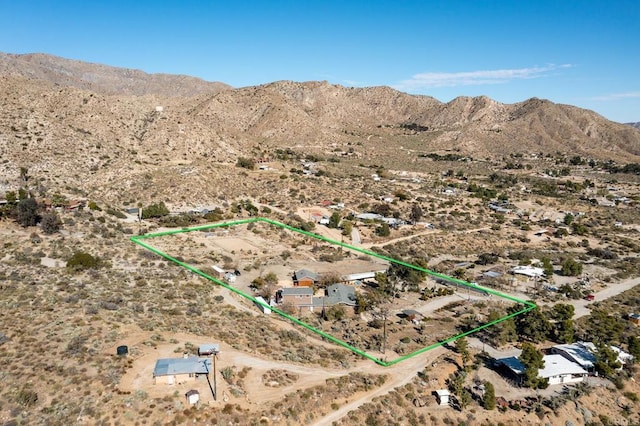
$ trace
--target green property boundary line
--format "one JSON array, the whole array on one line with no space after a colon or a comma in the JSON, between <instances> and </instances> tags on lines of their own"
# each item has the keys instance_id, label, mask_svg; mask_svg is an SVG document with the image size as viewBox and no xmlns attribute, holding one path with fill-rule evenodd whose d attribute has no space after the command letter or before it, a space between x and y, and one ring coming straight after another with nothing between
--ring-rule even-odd
<instances>
[{"instance_id":1,"label":"green property boundary line","mask_svg":"<svg viewBox=\"0 0 640 426\"><path fill-rule=\"evenodd\" d=\"M152 252L212 282L240 295L254 303L270 310L298 325L303 327L338 345L346 348L354 353L385 367L393 365L482 330L506 320L525 313L536 308L534 303L462 280L458 279L401 261L361 248L327 238L323 236L299 229L268 218L260 217L255 217L241 220L222 222L130 237L131 241ZM218 279L211 276L190 265L175 258L143 241L152 238L196 231L247 224L256 222L263 222L280 228L285 229L358 252L423 272L431 276L442 279L462 286L481 291L524 305L523 309L463 333L455 335L390 361L385 361L374 356L314 327L235 288Z\"/></svg>"}]
</instances>

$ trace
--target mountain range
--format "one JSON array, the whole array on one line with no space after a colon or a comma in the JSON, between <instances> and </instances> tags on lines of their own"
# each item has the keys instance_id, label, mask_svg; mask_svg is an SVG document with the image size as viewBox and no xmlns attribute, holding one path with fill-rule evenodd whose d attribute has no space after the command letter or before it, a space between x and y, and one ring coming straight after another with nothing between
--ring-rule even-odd
<instances>
[{"instance_id":1,"label":"mountain range","mask_svg":"<svg viewBox=\"0 0 640 426\"><path fill-rule=\"evenodd\" d=\"M8 182L23 167L47 180L55 179L91 185L105 182L109 173L122 177L146 172L170 165L202 161L208 164L234 164L238 157L270 156L276 150L287 148L318 155L349 149L371 164L405 163L412 168L407 155L454 153L479 159L498 159L520 154L560 154L621 162L640 162L640 129L613 122L592 111L535 98L512 104L503 104L486 97L460 97L445 103L428 96L409 95L387 87L352 88L321 82L280 81L262 85L240 88L181 75L153 74L39 54L0 54L0 156L5 164L0 179Z\"/></svg>"}]
</instances>

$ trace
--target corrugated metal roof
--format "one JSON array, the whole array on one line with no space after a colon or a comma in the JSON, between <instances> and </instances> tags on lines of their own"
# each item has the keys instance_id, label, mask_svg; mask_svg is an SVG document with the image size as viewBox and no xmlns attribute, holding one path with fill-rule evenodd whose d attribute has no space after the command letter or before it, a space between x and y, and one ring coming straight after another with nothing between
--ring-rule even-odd
<instances>
[{"instance_id":1,"label":"corrugated metal roof","mask_svg":"<svg viewBox=\"0 0 640 426\"><path fill-rule=\"evenodd\" d=\"M154 371L154 377L181 374L207 374L212 368L212 362L210 358L189 357L187 358L180 358L158 359Z\"/></svg>"},{"instance_id":2,"label":"corrugated metal roof","mask_svg":"<svg viewBox=\"0 0 640 426\"><path fill-rule=\"evenodd\" d=\"M203 344L199 346L198 351L199 354L207 354L218 353L219 351L219 344Z\"/></svg>"}]
</instances>

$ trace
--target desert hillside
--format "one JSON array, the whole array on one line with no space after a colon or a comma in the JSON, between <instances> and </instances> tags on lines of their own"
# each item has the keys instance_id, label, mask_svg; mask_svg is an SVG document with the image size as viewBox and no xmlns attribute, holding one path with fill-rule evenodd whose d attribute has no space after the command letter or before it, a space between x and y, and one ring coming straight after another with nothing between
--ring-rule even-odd
<instances>
[{"instance_id":1,"label":"desert hillside","mask_svg":"<svg viewBox=\"0 0 640 426\"><path fill-rule=\"evenodd\" d=\"M427 96L413 96L385 87L349 88L322 82L278 82L240 89L183 76L156 75L42 55L0 55L0 301L0 424L155 424L347 425L420 424L473 426L539 424L635 425L640 423L640 373L629 357L616 357L615 347L640 359L637 307L640 296L640 129L614 123L592 112L535 98L507 106L486 97L460 97L446 104ZM569 367L542 374L542 357L575 341L594 342L592 371ZM525 376L497 361L516 357L527 363Z\"/></svg>"},{"instance_id":2,"label":"desert hillside","mask_svg":"<svg viewBox=\"0 0 640 426\"><path fill-rule=\"evenodd\" d=\"M640 130L609 121L591 111L534 98L515 104L502 104L485 97L455 99L446 104L429 97L408 95L386 87L349 88L322 82L299 82L284 81L253 87L235 89L189 77L152 74L69 60L41 54L29 55L0 54L0 89L4 95L0 110L0 155L5 163L0 180L9 181L16 178L20 167L26 168L50 185L63 183L89 191L100 183L139 179L141 175L186 162L208 168L214 178L220 165L235 163L238 157L273 157L276 151L289 148L301 153L325 156L345 151L366 163L395 168L400 164L407 169L420 169L417 157L434 153L490 160L525 154L581 155L587 158L631 162L640 160Z\"/></svg>"}]
</instances>

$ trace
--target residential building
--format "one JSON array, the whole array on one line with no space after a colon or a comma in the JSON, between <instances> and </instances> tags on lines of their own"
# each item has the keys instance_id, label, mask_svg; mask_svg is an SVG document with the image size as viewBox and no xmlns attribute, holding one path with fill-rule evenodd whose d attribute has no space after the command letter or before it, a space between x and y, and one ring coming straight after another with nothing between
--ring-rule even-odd
<instances>
[{"instance_id":1,"label":"residential building","mask_svg":"<svg viewBox=\"0 0 640 426\"><path fill-rule=\"evenodd\" d=\"M159 384L161 383L173 385L195 380L202 376L207 376L212 369L212 362L210 358L190 357L177 358L158 359L153 372L154 383Z\"/></svg>"},{"instance_id":2,"label":"residential building","mask_svg":"<svg viewBox=\"0 0 640 426\"><path fill-rule=\"evenodd\" d=\"M588 372L579 365L558 354L552 354L543 356L544 367L538 371L538 377L548 380L549 385L565 384L581 382L588 376ZM496 360L496 363L506 375L509 379L513 380L516 384L521 385L524 379L525 367L519 359L515 357L509 357Z\"/></svg>"},{"instance_id":3,"label":"residential building","mask_svg":"<svg viewBox=\"0 0 640 426\"><path fill-rule=\"evenodd\" d=\"M509 271L513 274L518 274L527 276L533 278L540 277L544 275L544 270L538 267L524 266L516 266Z\"/></svg>"},{"instance_id":4,"label":"residential building","mask_svg":"<svg viewBox=\"0 0 640 426\"><path fill-rule=\"evenodd\" d=\"M293 282L294 286L300 286L313 287L318 280L319 279L319 275L313 272L306 269L300 269L294 273L293 278Z\"/></svg>"},{"instance_id":5,"label":"residential building","mask_svg":"<svg viewBox=\"0 0 640 426\"><path fill-rule=\"evenodd\" d=\"M283 305L288 304L292 306L301 312L305 311L309 312L313 311L313 290L311 287L301 286L303 287L284 288L277 291L276 296L276 302Z\"/></svg>"},{"instance_id":6,"label":"residential building","mask_svg":"<svg viewBox=\"0 0 640 426\"><path fill-rule=\"evenodd\" d=\"M569 344L557 345L549 349L551 353L560 355L571 361L576 363L589 372L593 372L596 358L593 352L585 345L581 342L573 344Z\"/></svg>"},{"instance_id":7,"label":"residential building","mask_svg":"<svg viewBox=\"0 0 640 426\"><path fill-rule=\"evenodd\" d=\"M355 289L351 286L337 283L327 287L326 292L326 296L313 298L313 304L314 308L320 308L329 307L340 304L353 307L355 306L357 302Z\"/></svg>"}]
</instances>

